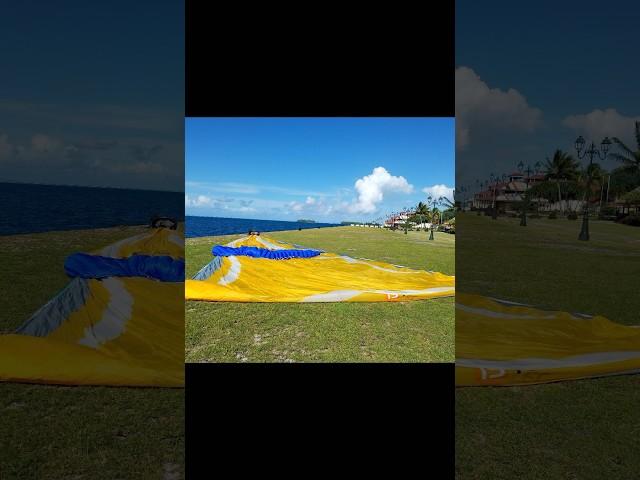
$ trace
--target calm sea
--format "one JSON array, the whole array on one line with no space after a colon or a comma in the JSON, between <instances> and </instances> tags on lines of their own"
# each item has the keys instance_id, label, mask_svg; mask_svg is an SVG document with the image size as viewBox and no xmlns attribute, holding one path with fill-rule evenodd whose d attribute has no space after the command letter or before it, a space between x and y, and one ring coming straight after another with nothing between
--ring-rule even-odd
<instances>
[{"instance_id":1,"label":"calm sea","mask_svg":"<svg viewBox=\"0 0 640 480\"><path fill-rule=\"evenodd\" d=\"M185 225L185 237L196 237L246 233L251 230L262 232L316 228L338 226L337 224L319 223L312 223L281 221L249 219L210 217L186 216Z\"/></svg>"},{"instance_id":2,"label":"calm sea","mask_svg":"<svg viewBox=\"0 0 640 480\"><path fill-rule=\"evenodd\" d=\"M135 225L148 224L153 215L170 216L180 221L184 220L184 194L180 192L169 192L64 186L0 183L0 235L19 234L63 230L101 228L125 225Z\"/></svg>"}]
</instances>

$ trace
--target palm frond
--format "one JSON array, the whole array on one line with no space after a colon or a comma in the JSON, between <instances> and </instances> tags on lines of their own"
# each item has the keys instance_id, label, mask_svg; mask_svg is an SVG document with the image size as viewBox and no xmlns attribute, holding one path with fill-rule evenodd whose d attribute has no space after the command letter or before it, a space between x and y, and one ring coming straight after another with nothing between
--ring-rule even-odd
<instances>
[{"instance_id":1,"label":"palm frond","mask_svg":"<svg viewBox=\"0 0 640 480\"><path fill-rule=\"evenodd\" d=\"M634 156L634 151L630 148L621 140L617 137L612 137L612 141L622 150L629 156Z\"/></svg>"},{"instance_id":2,"label":"palm frond","mask_svg":"<svg viewBox=\"0 0 640 480\"><path fill-rule=\"evenodd\" d=\"M622 163L626 165L630 166L634 165L635 162L628 156L615 152L611 153L609 153L609 157Z\"/></svg>"}]
</instances>

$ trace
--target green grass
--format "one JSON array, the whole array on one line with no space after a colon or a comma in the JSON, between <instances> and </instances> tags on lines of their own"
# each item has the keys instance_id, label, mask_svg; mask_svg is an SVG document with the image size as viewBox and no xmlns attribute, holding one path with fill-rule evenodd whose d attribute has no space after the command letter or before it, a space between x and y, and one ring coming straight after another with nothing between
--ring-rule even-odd
<instances>
[{"instance_id":1,"label":"green grass","mask_svg":"<svg viewBox=\"0 0 640 480\"><path fill-rule=\"evenodd\" d=\"M29 478L83 479L182 478L184 467L184 391L180 389L154 389L106 387L69 387L0 383L0 479ZM0 277L0 332L10 333L69 282L62 267L67 254L79 251L91 251L143 231L139 226L118 228L0 237L4 273Z\"/></svg>"},{"instance_id":2,"label":"green grass","mask_svg":"<svg viewBox=\"0 0 640 480\"><path fill-rule=\"evenodd\" d=\"M502 387L461 388L456 390L456 477L462 479L526 479L555 478L568 479L637 478L640 470L640 376L636 375L521 387ZM520 228L518 219L479 217L474 214L463 214L457 220L458 238L457 263L462 266L457 279L457 291L481 294L563 310L603 315L614 321L626 324L640 324L640 296L637 292L638 268L640 264L640 229L607 222L591 221L591 242L578 242L580 221L537 219L529 221L529 226Z\"/></svg>"},{"instance_id":3,"label":"green grass","mask_svg":"<svg viewBox=\"0 0 640 480\"><path fill-rule=\"evenodd\" d=\"M451 362L454 358L454 318L453 297L423 301L388 303L272 304L192 302L186 303L186 361L191 362ZM453 234L437 233L434 241L427 241L428 234L423 232L392 232L387 230L352 227L329 228L264 233L274 239L351 256L373 259L414 268L439 271L453 276L455 243ZM186 239L187 275L188 279L211 260L211 247L216 244L225 244L243 235Z\"/></svg>"}]
</instances>

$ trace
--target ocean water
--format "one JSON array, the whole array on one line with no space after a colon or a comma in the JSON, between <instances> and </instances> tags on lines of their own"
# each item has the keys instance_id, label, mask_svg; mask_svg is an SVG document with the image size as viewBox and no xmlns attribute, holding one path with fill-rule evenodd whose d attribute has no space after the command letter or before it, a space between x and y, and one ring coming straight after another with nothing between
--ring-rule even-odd
<instances>
[{"instance_id":1,"label":"ocean water","mask_svg":"<svg viewBox=\"0 0 640 480\"><path fill-rule=\"evenodd\" d=\"M174 217L179 221L184 221L184 194L180 192L168 192L101 188L5 183L0 183L0 235L33 233L62 230L102 228L126 225L135 225L148 224L154 215Z\"/></svg>"},{"instance_id":2,"label":"ocean water","mask_svg":"<svg viewBox=\"0 0 640 480\"><path fill-rule=\"evenodd\" d=\"M337 224L319 223L311 223L283 221L211 217L186 216L185 223L185 237L196 237L235 234L247 233L250 230L262 232L316 228L333 227L338 226Z\"/></svg>"}]
</instances>

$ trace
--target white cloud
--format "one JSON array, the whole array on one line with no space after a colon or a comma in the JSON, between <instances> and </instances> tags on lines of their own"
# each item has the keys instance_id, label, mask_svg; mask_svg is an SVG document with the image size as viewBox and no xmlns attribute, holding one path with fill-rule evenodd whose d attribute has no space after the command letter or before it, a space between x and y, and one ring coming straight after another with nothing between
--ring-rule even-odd
<instances>
[{"instance_id":1,"label":"white cloud","mask_svg":"<svg viewBox=\"0 0 640 480\"><path fill-rule=\"evenodd\" d=\"M292 211L299 212L303 210L304 208L304 204L297 202L294 201L289 204Z\"/></svg>"},{"instance_id":2,"label":"white cloud","mask_svg":"<svg viewBox=\"0 0 640 480\"><path fill-rule=\"evenodd\" d=\"M0 133L0 169L2 178L11 181L98 186L108 186L161 189L170 186L171 190L183 189L183 170L176 168L175 161L183 152L183 144L162 141L141 137L132 137L124 141L91 137L63 138L40 133L29 136L16 142L5 133Z\"/></svg>"},{"instance_id":3,"label":"white cloud","mask_svg":"<svg viewBox=\"0 0 640 480\"><path fill-rule=\"evenodd\" d=\"M195 197L190 197L189 195L185 195L185 207L209 207L213 205L213 198L203 195L198 195Z\"/></svg>"},{"instance_id":4,"label":"white cloud","mask_svg":"<svg viewBox=\"0 0 640 480\"><path fill-rule=\"evenodd\" d=\"M456 126L456 147L463 150L472 140L471 130L478 125L488 126L492 128L519 130L531 132L541 124L542 113L539 109L531 107L524 96L512 87L506 91L496 88L491 88L469 67L457 67L455 74L455 104Z\"/></svg>"},{"instance_id":5,"label":"white cloud","mask_svg":"<svg viewBox=\"0 0 640 480\"><path fill-rule=\"evenodd\" d=\"M609 108L605 110L596 109L586 114L569 115L562 121L563 125L575 130L577 134L585 135L587 141L599 142L606 136L610 137L615 136L626 142L633 140L634 124L635 121L640 121L640 117L627 117L621 114L614 108Z\"/></svg>"},{"instance_id":6,"label":"white cloud","mask_svg":"<svg viewBox=\"0 0 640 480\"><path fill-rule=\"evenodd\" d=\"M272 185L260 185L231 182L204 182L187 180L185 183L186 186L194 189L205 189L208 191L212 191L224 193L231 193L249 195L254 195L268 193L272 193L281 194L289 196L311 195L316 196L326 196L330 194L323 192L319 192L293 188L280 187Z\"/></svg>"},{"instance_id":7,"label":"white cloud","mask_svg":"<svg viewBox=\"0 0 640 480\"><path fill-rule=\"evenodd\" d=\"M323 199L317 199L308 195L304 202L292 201L287 203L286 206L291 211L298 213L303 211L309 214L324 216L330 214L333 210L334 206L327 204Z\"/></svg>"},{"instance_id":8,"label":"white cloud","mask_svg":"<svg viewBox=\"0 0 640 480\"><path fill-rule=\"evenodd\" d=\"M189 209L192 208L200 208L211 211L212 210L216 210L228 212L238 212L243 213L254 212L258 210L253 207L254 201L253 199L247 200L243 199L225 198L216 198L206 195L193 195L185 194L185 208Z\"/></svg>"},{"instance_id":9,"label":"white cloud","mask_svg":"<svg viewBox=\"0 0 640 480\"><path fill-rule=\"evenodd\" d=\"M428 195L436 199L441 197L445 197L452 201L453 201L453 193L454 187L449 187L443 184L437 184L435 185L423 188L422 191Z\"/></svg>"},{"instance_id":10,"label":"white cloud","mask_svg":"<svg viewBox=\"0 0 640 480\"><path fill-rule=\"evenodd\" d=\"M372 213L376 211L377 205L383 201L385 193L398 192L407 194L413 192L413 186L409 184L405 178L401 176L393 176L383 167L377 167L373 169L372 173L361 178L355 182L355 189L358 194L358 199L347 208L352 213Z\"/></svg>"}]
</instances>

